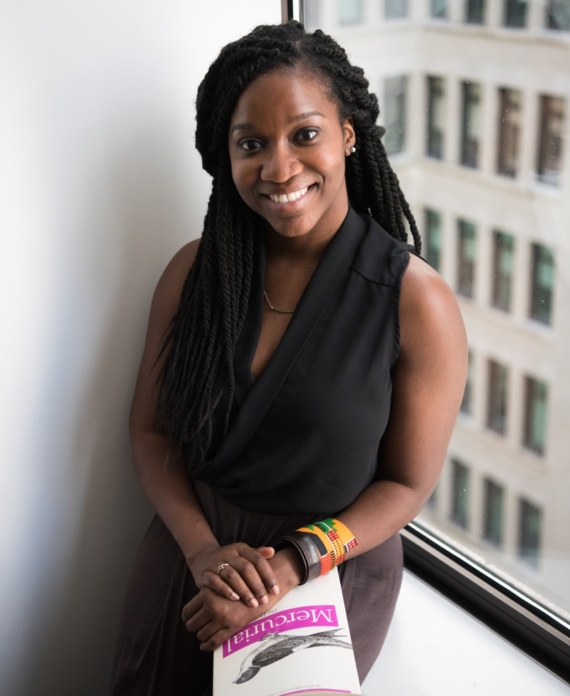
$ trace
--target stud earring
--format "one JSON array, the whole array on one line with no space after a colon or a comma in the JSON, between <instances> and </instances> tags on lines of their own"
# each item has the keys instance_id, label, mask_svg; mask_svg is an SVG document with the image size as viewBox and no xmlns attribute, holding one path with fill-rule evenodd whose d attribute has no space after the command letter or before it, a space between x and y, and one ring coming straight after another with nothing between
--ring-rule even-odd
<instances>
[{"instance_id":1,"label":"stud earring","mask_svg":"<svg viewBox=\"0 0 570 696\"><path fill-rule=\"evenodd\" d=\"M350 151L351 155L352 154L356 152L356 148L357 147L353 146Z\"/></svg>"}]
</instances>

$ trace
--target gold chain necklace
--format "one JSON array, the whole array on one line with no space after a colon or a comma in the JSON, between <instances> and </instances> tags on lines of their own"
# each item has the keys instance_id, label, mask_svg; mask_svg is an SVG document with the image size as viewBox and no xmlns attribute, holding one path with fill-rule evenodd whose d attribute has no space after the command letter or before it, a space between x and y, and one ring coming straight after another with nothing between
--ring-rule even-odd
<instances>
[{"instance_id":1,"label":"gold chain necklace","mask_svg":"<svg viewBox=\"0 0 570 696\"><path fill-rule=\"evenodd\" d=\"M264 291L264 296L270 309L271 310L277 313L289 315L293 314L296 310L281 310L274 307L271 303L265 290Z\"/></svg>"}]
</instances>

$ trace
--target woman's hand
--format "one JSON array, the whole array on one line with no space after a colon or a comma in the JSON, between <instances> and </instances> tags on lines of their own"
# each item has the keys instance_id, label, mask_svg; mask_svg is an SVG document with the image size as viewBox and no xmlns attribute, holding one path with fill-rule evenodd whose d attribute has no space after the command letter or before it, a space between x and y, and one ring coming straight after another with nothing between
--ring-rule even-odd
<instances>
[{"instance_id":1,"label":"woman's hand","mask_svg":"<svg viewBox=\"0 0 570 696\"><path fill-rule=\"evenodd\" d=\"M229 545L208 550L193 559L190 569L199 590L208 589L225 598L235 601L240 600L249 607L254 608L268 603L268 594L279 595L279 586L276 577L268 561L276 553L272 547L253 548L244 543L235 543Z\"/></svg>"},{"instance_id":2,"label":"woman's hand","mask_svg":"<svg viewBox=\"0 0 570 696\"><path fill-rule=\"evenodd\" d=\"M272 553L270 565L280 583L282 591L280 596L273 594L268 597L265 604L254 607L235 601L207 587L202 587L199 592L183 609L182 618L188 631L196 634L201 643L201 650L212 651L250 622L260 617L275 605L279 599L299 583L303 575L303 565L298 553L294 548L286 548L273 555L273 549L269 549ZM246 544L233 544L222 548L218 551L226 551L235 547L246 547ZM262 547L256 551L268 550L268 547Z\"/></svg>"}]
</instances>

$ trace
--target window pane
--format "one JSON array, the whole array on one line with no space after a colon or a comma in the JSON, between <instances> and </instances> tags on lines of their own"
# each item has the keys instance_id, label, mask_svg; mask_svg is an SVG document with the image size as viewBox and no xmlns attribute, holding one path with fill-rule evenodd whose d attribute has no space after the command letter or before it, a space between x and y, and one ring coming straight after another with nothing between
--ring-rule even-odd
<instances>
[{"instance_id":1,"label":"window pane","mask_svg":"<svg viewBox=\"0 0 570 696\"><path fill-rule=\"evenodd\" d=\"M483 538L497 546L501 546L503 542L503 524L504 492L503 487L490 479L484 479L484 498L483 521Z\"/></svg>"},{"instance_id":2,"label":"window pane","mask_svg":"<svg viewBox=\"0 0 570 696\"><path fill-rule=\"evenodd\" d=\"M552 251L546 247L538 244L533 244L531 258L531 287L530 318L548 325L552 324L552 314L555 276L554 257Z\"/></svg>"},{"instance_id":3,"label":"window pane","mask_svg":"<svg viewBox=\"0 0 570 696\"><path fill-rule=\"evenodd\" d=\"M439 159L443 159L445 112L445 90L444 81L441 77L427 76L427 124L426 155Z\"/></svg>"},{"instance_id":4,"label":"window pane","mask_svg":"<svg viewBox=\"0 0 570 696\"><path fill-rule=\"evenodd\" d=\"M542 510L537 506L522 498L519 502L519 523L518 546L518 553L520 558L533 567L538 567L540 558L542 529Z\"/></svg>"},{"instance_id":5,"label":"window pane","mask_svg":"<svg viewBox=\"0 0 570 696\"><path fill-rule=\"evenodd\" d=\"M425 211L425 256L426 260L435 270L440 271L441 261L442 236L441 225L441 216L439 212L426 208Z\"/></svg>"},{"instance_id":6,"label":"window pane","mask_svg":"<svg viewBox=\"0 0 570 696\"><path fill-rule=\"evenodd\" d=\"M461 143L460 162L465 166L476 168L478 164L480 144L481 122L481 105L480 86L478 83L462 82L462 112L461 135Z\"/></svg>"},{"instance_id":7,"label":"window pane","mask_svg":"<svg viewBox=\"0 0 570 696\"><path fill-rule=\"evenodd\" d=\"M472 400L473 378L473 355L471 350L468 351L468 370L464 392L464 393L460 409L464 414L471 414L472 410Z\"/></svg>"},{"instance_id":8,"label":"window pane","mask_svg":"<svg viewBox=\"0 0 570 696\"><path fill-rule=\"evenodd\" d=\"M407 76L399 76L397 77L389 78L385 80L385 120L386 134L384 140L385 149L388 154L395 154L405 151L406 127L406 102L407 80Z\"/></svg>"},{"instance_id":9,"label":"window pane","mask_svg":"<svg viewBox=\"0 0 570 696\"><path fill-rule=\"evenodd\" d=\"M496 308L506 311L510 311L511 307L511 298L514 267L514 239L512 235L496 231L493 234L493 268L492 305Z\"/></svg>"},{"instance_id":10,"label":"window pane","mask_svg":"<svg viewBox=\"0 0 570 696\"><path fill-rule=\"evenodd\" d=\"M430 13L431 17L438 18L447 18L448 8L448 0L431 0L430 5Z\"/></svg>"},{"instance_id":11,"label":"window pane","mask_svg":"<svg viewBox=\"0 0 570 696\"><path fill-rule=\"evenodd\" d=\"M320 26L320 17L319 13L320 5L320 0L304 0L302 7L302 20L305 26L309 30L313 30Z\"/></svg>"},{"instance_id":12,"label":"window pane","mask_svg":"<svg viewBox=\"0 0 570 696\"><path fill-rule=\"evenodd\" d=\"M499 122L497 171L501 174L512 177L516 176L518 170L519 148L519 141L521 129L521 96L518 90L499 88Z\"/></svg>"},{"instance_id":13,"label":"window pane","mask_svg":"<svg viewBox=\"0 0 570 696\"><path fill-rule=\"evenodd\" d=\"M469 526L469 469L463 464L455 460L452 463L452 489L451 512L451 520L459 526L465 529Z\"/></svg>"},{"instance_id":14,"label":"window pane","mask_svg":"<svg viewBox=\"0 0 570 696\"><path fill-rule=\"evenodd\" d=\"M540 116L539 145L537 161L537 174L539 181L555 186L559 184L559 178L562 167L565 120L565 102L563 98L541 95L540 100Z\"/></svg>"},{"instance_id":15,"label":"window pane","mask_svg":"<svg viewBox=\"0 0 570 696\"><path fill-rule=\"evenodd\" d=\"M466 4L465 6L466 10L465 21L468 23L473 23L482 24L484 20L484 16L485 4L484 0L466 0Z\"/></svg>"},{"instance_id":16,"label":"window pane","mask_svg":"<svg viewBox=\"0 0 570 696\"><path fill-rule=\"evenodd\" d=\"M407 0L385 0L385 17L388 19L402 18L407 17L408 13L408 4Z\"/></svg>"},{"instance_id":17,"label":"window pane","mask_svg":"<svg viewBox=\"0 0 570 696\"><path fill-rule=\"evenodd\" d=\"M487 420L487 427L496 432L503 435L506 433L507 426L508 404L508 370L506 366L497 362L491 360L488 364L488 397Z\"/></svg>"},{"instance_id":18,"label":"window pane","mask_svg":"<svg viewBox=\"0 0 570 696\"><path fill-rule=\"evenodd\" d=\"M505 12L504 17L504 25L508 27L521 28L526 26L527 11L528 5L528 0L506 0L504 7Z\"/></svg>"},{"instance_id":19,"label":"window pane","mask_svg":"<svg viewBox=\"0 0 570 696\"><path fill-rule=\"evenodd\" d=\"M546 442L547 420L547 410L548 388L546 383L530 377L525 377L525 415L523 441L524 446L539 454L544 454Z\"/></svg>"},{"instance_id":20,"label":"window pane","mask_svg":"<svg viewBox=\"0 0 570 696\"><path fill-rule=\"evenodd\" d=\"M340 0L339 5L339 20L341 25L349 25L361 23L363 19L362 12L362 0Z\"/></svg>"},{"instance_id":21,"label":"window pane","mask_svg":"<svg viewBox=\"0 0 570 696\"><path fill-rule=\"evenodd\" d=\"M546 26L550 29L562 31L570 31L570 0L550 0L547 2L546 13Z\"/></svg>"},{"instance_id":22,"label":"window pane","mask_svg":"<svg viewBox=\"0 0 570 696\"><path fill-rule=\"evenodd\" d=\"M458 220L458 236L457 293L465 297L474 298L475 280L476 242L476 229L474 223L462 220Z\"/></svg>"}]
</instances>

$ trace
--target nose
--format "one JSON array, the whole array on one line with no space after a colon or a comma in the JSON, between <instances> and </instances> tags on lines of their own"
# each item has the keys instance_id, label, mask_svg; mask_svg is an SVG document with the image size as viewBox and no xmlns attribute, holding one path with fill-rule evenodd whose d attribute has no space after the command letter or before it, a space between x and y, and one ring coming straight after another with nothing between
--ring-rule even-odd
<instances>
[{"instance_id":1,"label":"nose","mask_svg":"<svg viewBox=\"0 0 570 696\"><path fill-rule=\"evenodd\" d=\"M288 143L278 143L266 150L266 156L263 162L261 170L261 180L270 181L277 183L285 183L294 176L302 171L303 166L296 154Z\"/></svg>"}]
</instances>

